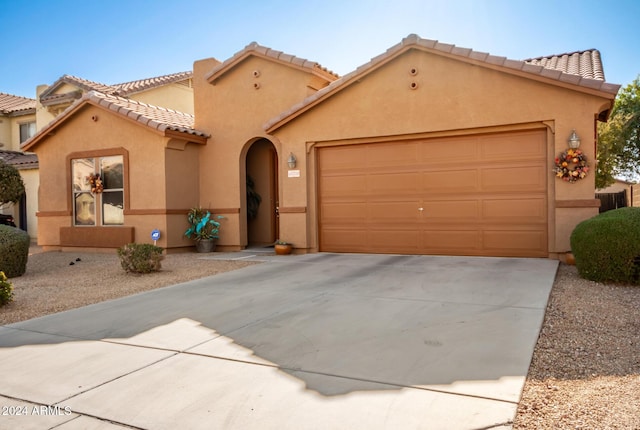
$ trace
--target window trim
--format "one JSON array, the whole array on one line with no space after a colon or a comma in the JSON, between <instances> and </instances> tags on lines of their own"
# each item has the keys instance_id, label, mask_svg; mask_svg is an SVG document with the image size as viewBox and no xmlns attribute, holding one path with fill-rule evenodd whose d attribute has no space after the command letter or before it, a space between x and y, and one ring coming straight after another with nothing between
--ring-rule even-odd
<instances>
[{"instance_id":1,"label":"window trim","mask_svg":"<svg viewBox=\"0 0 640 430\"><path fill-rule=\"evenodd\" d=\"M18 136L19 144L21 144L25 142L37 134L37 127L36 122L37 121L34 120L30 121L18 122ZM22 137L22 126L30 126L33 125L33 133L23 140Z\"/></svg>"},{"instance_id":2,"label":"window trim","mask_svg":"<svg viewBox=\"0 0 640 430\"><path fill-rule=\"evenodd\" d=\"M103 224L101 216L99 221L97 218L95 225L84 226L75 224L75 207L72 170L73 172L73 165L72 160L83 158L98 158L114 156L123 156L123 195L124 203L123 212L125 216L130 208L129 156L129 152L124 148L120 147L116 148L95 150L74 152L66 155L66 169L67 209L71 215L71 226L79 228L118 228L126 226L126 221L120 225L115 225ZM99 211L102 212L102 207Z\"/></svg>"}]
</instances>

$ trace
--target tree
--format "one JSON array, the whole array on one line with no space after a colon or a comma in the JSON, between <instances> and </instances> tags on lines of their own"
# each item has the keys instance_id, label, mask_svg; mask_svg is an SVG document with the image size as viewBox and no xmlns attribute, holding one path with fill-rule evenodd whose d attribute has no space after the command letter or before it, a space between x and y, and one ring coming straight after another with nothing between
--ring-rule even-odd
<instances>
[{"instance_id":1,"label":"tree","mask_svg":"<svg viewBox=\"0 0 640 430\"><path fill-rule=\"evenodd\" d=\"M0 161L0 207L9 203L18 203L25 192L25 189L23 181L17 169L1 160Z\"/></svg>"},{"instance_id":2,"label":"tree","mask_svg":"<svg viewBox=\"0 0 640 430\"><path fill-rule=\"evenodd\" d=\"M622 89L619 93L614 104L609 121L598 125L598 146L596 178L596 188L603 188L614 183L616 177L621 177L627 179L632 179L640 175L640 75L632 83Z\"/></svg>"}]
</instances>

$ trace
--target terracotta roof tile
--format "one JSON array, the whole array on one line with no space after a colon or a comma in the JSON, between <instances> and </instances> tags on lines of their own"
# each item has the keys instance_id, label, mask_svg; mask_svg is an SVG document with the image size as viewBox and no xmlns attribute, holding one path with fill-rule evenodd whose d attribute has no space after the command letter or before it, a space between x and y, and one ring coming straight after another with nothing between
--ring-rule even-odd
<instances>
[{"instance_id":1,"label":"terracotta roof tile","mask_svg":"<svg viewBox=\"0 0 640 430\"><path fill-rule=\"evenodd\" d=\"M543 57L532 58L524 60L528 64L540 65L545 68L559 71L568 74L580 76L586 79L604 81L605 78L600 53L597 49L591 49L590 50L578 51L562 54Z\"/></svg>"},{"instance_id":2,"label":"terracotta roof tile","mask_svg":"<svg viewBox=\"0 0 640 430\"><path fill-rule=\"evenodd\" d=\"M66 118L82 105L88 103L102 107L125 117L132 119L141 124L162 132L173 131L207 139L210 135L194 128L194 115L184 113L170 109L156 106L125 98L93 91L89 91L43 128L33 137L23 143L22 147L28 149L53 129L63 122Z\"/></svg>"},{"instance_id":3,"label":"terracotta roof tile","mask_svg":"<svg viewBox=\"0 0 640 430\"><path fill-rule=\"evenodd\" d=\"M278 51L262 46L255 42L251 42L242 50L236 53L228 59L214 68L209 74L205 76L208 82L214 82L219 77L251 55L258 55L298 67L304 68L320 74L330 81L336 80L340 76L315 62Z\"/></svg>"},{"instance_id":4,"label":"terracotta roof tile","mask_svg":"<svg viewBox=\"0 0 640 430\"><path fill-rule=\"evenodd\" d=\"M96 82L70 75L64 75L40 95L41 101L53 101L58 97L63 97L67 95L61 95L53 94L56 89L62 84L66 83L77 87L81 89L85 92L96 91L106 94L125 96L138 92L161 86L190 79L194 76L191 71L186 71L172 74L111 85Z\"/></svg>"},{"instance_id":5,"label":"terracotta roof tile","mask_svg":"<svg viewBox=\"0 0 640 430\"><path fill-rule=\"evenodd\" d=\"M0 92L0 114L5 115L20 113L32 113L27 111L33 110L35 113L36 104L36 100L24 97L12 95Z\"/></svg>"},{"instance_id":6,"label":"terracotta roof tile","mask_svg":"<svg viewBox=\"0 0 640 430\"><path fill-rule=\"evenodd\" d=\"M352 72L332 82L327 86L269 121L264 125L264 129L270 133L302 112L309 109L326 98L348 86L393 57L409 49L421 49L471 62L475 64L495 66L530 75L532 78L539 77L607 93L614 99L620 86L604 82L604 75L599 51L595 50L584 51L548 57L543 57L521 61L506 58L438 42L434 40L422 39L413 33L395 45Z\"/></svg>"},{"instance_id":7,"label":"terracotta roof tile","mask_svg":"<svg viewBox=\"0 0 640 430\"><path fill-rule=\"evenodd\" d=\"M36 154L31 153L27 153L16 151L0 150L0 159L19 170L26 169L34 169L38 168L38 159Z\"/></svg>"},{"instance_id":8,"label":"terracotta roof tile","mask_svg":"<svg viewBox=\"0 0 640 430\"><path fill-rule=\"evenodd\" d=\"M194 116L190 114L179 112L174 110L156 106L117 96L108 95L93 91L91 91L84 96L82 100L87 100L105 107L113 111L128 117L133 118L137 121L160 131L169 130L181 132L203 137L210 137L207 133L194 129Z\"/></svg>"},{"instance_id":9,"label":"terracotta roof tile","mask_svg":"<svg viewBox=\"0 0 640 430\"><path fill-rule=\"evenodd\" d=\"M113 85L116 89L113 95L126 95L173 83L192 79L193 75L192 71L187 71L151 78L139 80Z\"/></svg>"}]
</instances>

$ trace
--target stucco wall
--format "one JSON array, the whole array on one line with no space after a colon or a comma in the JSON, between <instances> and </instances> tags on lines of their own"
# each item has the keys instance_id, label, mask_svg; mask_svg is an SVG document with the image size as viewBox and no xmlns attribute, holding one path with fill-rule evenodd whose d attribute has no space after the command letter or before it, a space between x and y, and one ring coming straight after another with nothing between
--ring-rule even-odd
<instances>
[{"instance_id":1,"label":"stucco wall","mask_svg":"<svg viewBox=\"0 0 640 430\"><path fill-rule=\"evenodd\" d=\"M194 103L193 88L183 85L175 83L159 87L143 92L132 94L129 98L145 103L175 110L185 113L194 114Z\"/></svg>"},{"instance_id":2,"label":"stucco wall","mask_svg":"<svg viewBox=\"0 0 640 430\"><path fill-rule=\"evenodd\" d=\"M194 63L194 87L196 99L195 113L196 117L195 128L210 133L212 137L200 157L201 173L200 177L201 201L208 202L228 219L229 227L221 237L220 244L224 246L241 247L248 245L245 205L245 156L251 144L261 137L270 138L277 152L280 171L286 171L286 159L289 152L283 152L277 140L266 135L263 125L268 119L280 113L310 94L308 84L314 79L306 70L255 56L251 56L223 75L212 84L203 77L212 70L212 62L208 60ZM233 225L240 226L234 230Z\"/></svg>"}]
</instances>

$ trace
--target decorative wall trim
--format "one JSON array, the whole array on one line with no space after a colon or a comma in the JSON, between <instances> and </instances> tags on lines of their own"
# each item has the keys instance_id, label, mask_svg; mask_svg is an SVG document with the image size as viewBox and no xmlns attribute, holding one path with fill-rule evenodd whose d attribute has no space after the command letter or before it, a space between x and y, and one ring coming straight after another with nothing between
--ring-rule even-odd
<instances>
[{"instance_id":1,"label":"decorative wall trim","mask_svg":"<svg viewBox=\"0 0 640 430\"><path fill-rule=\"evenodd\" d=\"M283 213L306 213L307 209L306 207L279 207L278 211L282 214Z\"/></svg>"},{"instance_id":2,"label":"decorative wall trim","mask_svg":"<svg viewBox=\"0 0 640 430\"><path fill-rule=\"evenodd\" d=\"M72 216L72 211L66 210L62 211L40 211L36 212L36 216L39 217L58 217L65 216L63 217Z\"/></svg>"},{"instance_id":3,"label":"decorative wall trim","mask_svg":"<svg viewBox=\"0 0 640 430\"><path fill-rule=\"evenodd\" d=\"M599 208L601 204L600 199L583 199L581 200L555 200L555 208Z\"/></svg>"}]
</instances>

